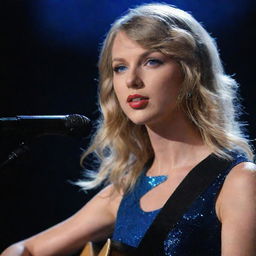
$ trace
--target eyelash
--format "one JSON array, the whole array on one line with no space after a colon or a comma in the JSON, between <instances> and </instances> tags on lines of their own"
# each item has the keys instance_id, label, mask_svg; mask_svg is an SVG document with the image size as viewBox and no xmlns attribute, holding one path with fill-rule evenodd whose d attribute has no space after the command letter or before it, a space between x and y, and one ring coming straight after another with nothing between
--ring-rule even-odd
<instances>
[{"instance_id":1,"label":"eyelash","mask_svg":"<svg viewBox=\"0 0 256 256\"><path fill-rule=\"evenodd\" d=\"M145 64L147 65L151 63L152 65L149 66L157 66L163 64L163 61L160 60L156 58L151 58L147 60L146 60ZM124 65L118 65L114 67L113 66L113 71L116 73L120 73L123 71L119 69L125 68L124 69L128 68ZM153 61L153 65L152 63Z\"/></svg>"},{"instance_id":2,"label":"eyelash","mask_svg":"<svg viewBox=\"0 0 256 256\"><path fill-rule=\"evenodd\" d=\"M119 65L115 67L114 66L113 70L115 73L119 73L123 71L120 71L120 68L125 68L127 67L123 65Z\"/></svg>"},{"instance_id":3,"label":"eyelash","mask_svg":"<svg viewBox=\"0 0 256 256\"><path fill-rule=\"evenodd\" d=\"M152 59L148 59L146 62L146 64L151 63L149 62L154 62L153 66L154 65L155 67L155 65L159 65L163 64L163 61L160 60L156 58L150 58Z\"/></svg>"}]
</instances>

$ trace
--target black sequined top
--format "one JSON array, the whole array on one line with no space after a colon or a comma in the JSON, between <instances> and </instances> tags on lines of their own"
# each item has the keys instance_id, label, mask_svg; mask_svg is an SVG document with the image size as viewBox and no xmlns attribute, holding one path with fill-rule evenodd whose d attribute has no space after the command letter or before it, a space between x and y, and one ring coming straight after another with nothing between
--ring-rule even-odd
<instances>
[{"instance_id":1,"label":"black sequined top","mask_svg":"<svg viewBox=\"0 0 256 256\"><path fill-rule=\"evenodd\" d=\"M163 242L165 255L170 256L221 256L221 224L216 215L215 206L216 197L220 190L227 175L232 168L239 163L248 160L243 156L237 154L228 169L219 174L215 180L193 203L189 209L180 219L172 230L171 229L166 238ZM165 176L146 176L146 172L143 172L133 191L124 196L121 202L118 212L114 233L112 239L134 247L138 246L142 238L152 222L155 218L161 209L148 212L143 211L140 206L140 198L150 190L165 181L169 177Z\"/></svg>"}]
</instances>

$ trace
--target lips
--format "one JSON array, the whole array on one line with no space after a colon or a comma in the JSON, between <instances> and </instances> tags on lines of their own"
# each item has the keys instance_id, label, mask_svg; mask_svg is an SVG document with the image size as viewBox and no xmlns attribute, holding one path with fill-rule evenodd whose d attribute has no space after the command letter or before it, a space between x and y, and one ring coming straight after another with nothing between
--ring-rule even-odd
<instances>
[{"instance_id":1,"label":"lips","mask_svg":"<svg viewBox=\"0 0 256 256\"><path fill-rule=\"evenodd\" d=\"M132 107L134 109L141 109L146 107L149 101L149 98L145 96L137 94L133 94L135 95L130 95L127 97L127 101L131 108Z\"/></svg>"}]
</instances>

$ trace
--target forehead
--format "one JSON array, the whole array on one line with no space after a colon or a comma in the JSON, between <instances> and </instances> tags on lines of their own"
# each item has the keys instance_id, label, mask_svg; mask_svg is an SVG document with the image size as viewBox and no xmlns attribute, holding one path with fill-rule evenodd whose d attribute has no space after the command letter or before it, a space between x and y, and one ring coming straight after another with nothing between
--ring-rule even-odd
<instances>
[{"instance_id":1,"label":"forehead","mask_svg":"<svg viewBox=\"0 0 256 256\"><path fill-rule=\"evenodd\" d=\"M142 54L147 51L149 50L145 48L144 48L134 40L130 39L125 32L121 31L119 31L116 36L113 43L112 50L112 58L125 57L125 55L136 54Z\"/></svg>"}]
</instances>

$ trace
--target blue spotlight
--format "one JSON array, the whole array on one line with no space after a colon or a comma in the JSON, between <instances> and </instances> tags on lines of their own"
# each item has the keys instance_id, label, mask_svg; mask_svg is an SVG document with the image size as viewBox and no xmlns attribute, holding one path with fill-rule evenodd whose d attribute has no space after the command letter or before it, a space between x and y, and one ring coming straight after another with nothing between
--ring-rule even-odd
<instances>
[{"instance_id":1,"label":"blue spotlight","mask_svg":"<svg viewBox=\"0 0 256 256\"><path fill-rule=\"evenodd\" d=\"M97 1L89 0L39 0L35 1L31 1L31 15L35 24L39 38L46 43L71 48L74 50L85 50L85 48L95 47L102 39L103 35L107 32L110 24L127 9L142 3L156 2L155 1L123 0L116 1L106 0ZM212 32L216 29L231 26L245 15L251 7L249 0L186 0L174 0L165 2L171 4L190 12Z\"/></svg>"}]
</instances>

